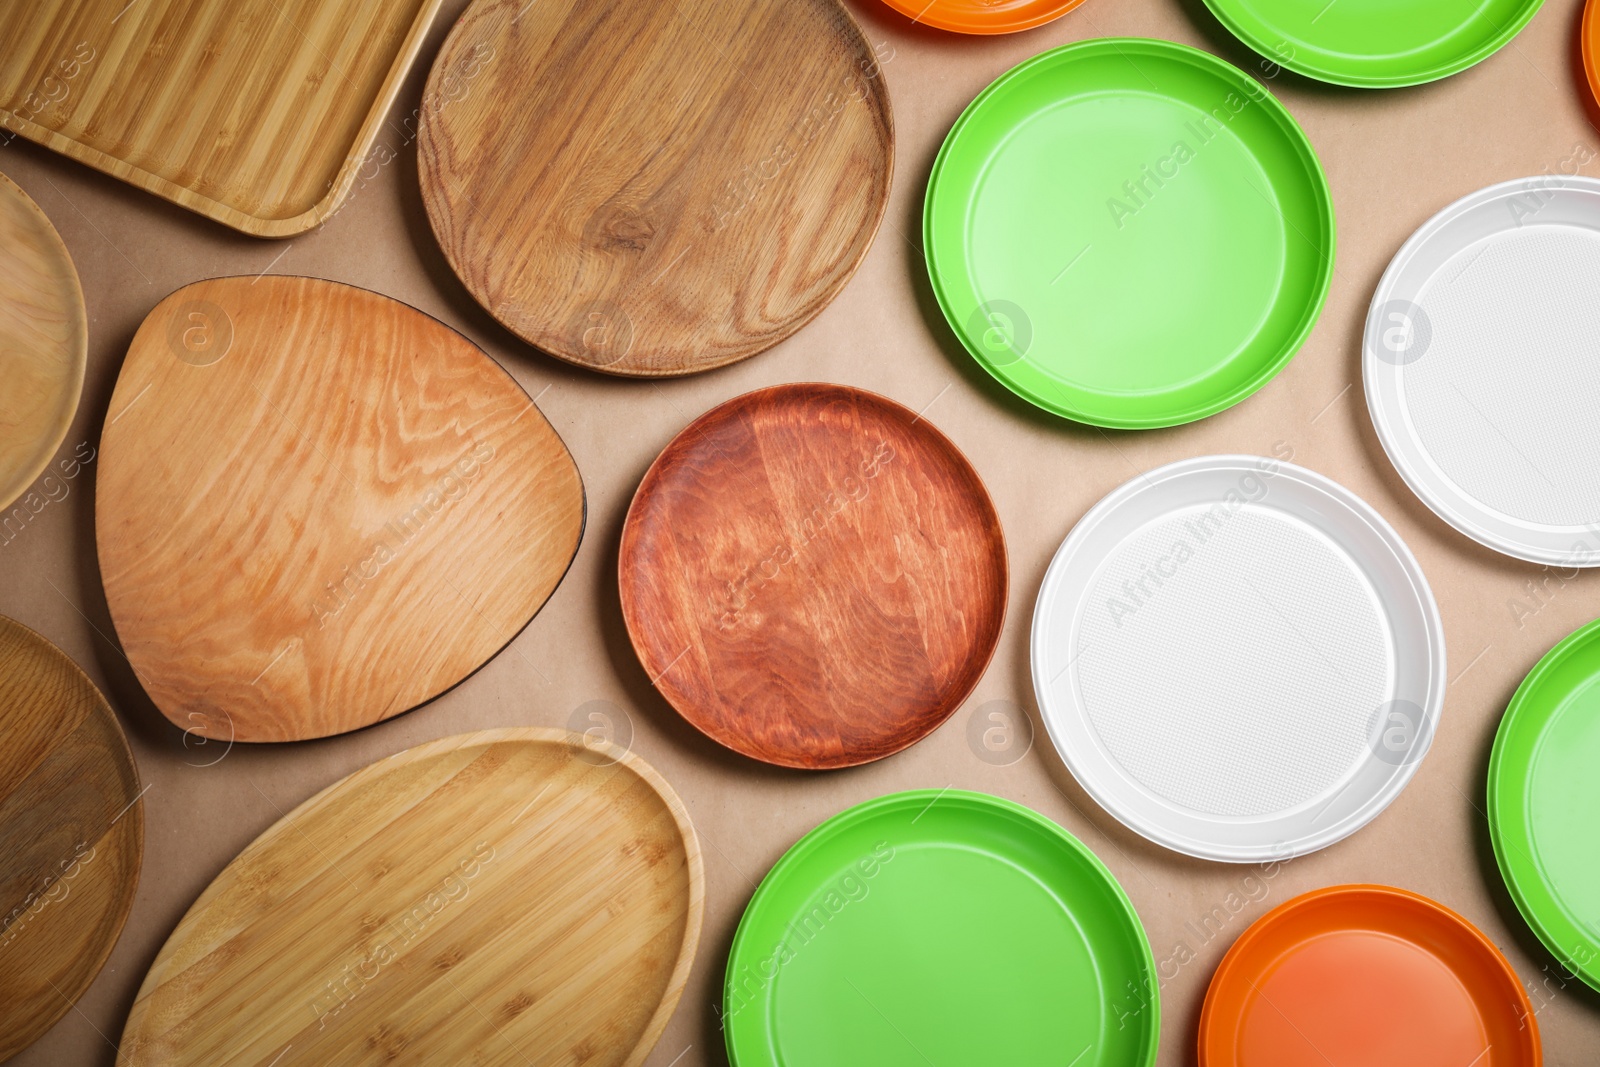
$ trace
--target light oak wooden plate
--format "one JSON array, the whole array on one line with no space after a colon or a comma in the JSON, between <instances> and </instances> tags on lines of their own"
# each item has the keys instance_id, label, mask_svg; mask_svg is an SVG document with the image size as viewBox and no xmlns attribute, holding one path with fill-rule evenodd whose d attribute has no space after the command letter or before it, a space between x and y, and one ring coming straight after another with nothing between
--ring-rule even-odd
<instances>
[{"instance_id":1,"label":"light oak wooden plate","mask_svg":"<svg viewBox=\"0 0 1600 1067\"><path fill-rule=\"evenodd\" d=\"M413 308L366 290L314 279L268 276L204 281L176 291L153 309L134 338L110 404L97 479L96 534L107 602L125 653L149 696L174 724L201 737L245 741L297 740L343 732L397 715L456 685L508 644L557 587L578 548L586 515L581 477L562 441L515 380L466 338Z\"/></svg>"},{"instance_id":2,"label":"light oak wooden plate","mask_svg":"<svg viewBox=\"0 0 1600 1067\"><path fill-rule=\"evenodd\" d=\"M646 473L625 520L619 564L621 603L630 638L653 684L689 722L718 742L757 760L815 770L860 764L898 752L933 731L959 707L987 667L1003 626L1008 588L1007 558L1000 522L984 485L961 451L924 418L885 397L836 384L793 384L748 393L709 411L677 436Z\"/></svg>"},{"instance_id":3,"label":"light oak wooden plate","mask_svg":"<svg viewBox=\"0 0 1600 1067\"><path fill-rule=\"evenodd\" d=\"M74 265L59 235L37 204L9 179L0 174L0 510L14 502L46 467L65 436L78 407L86 367L87 321L83 294Z\"/></svg>"},{"instance_id":4,"label":"light oak wooden plate","mask_svg":"<svg viewBox=\"0 0 1600 1067\"><path fill-rule=\"evenodd\" d=\"M60 649L12 619L0 618L0 867L0 1061L10 1057L39 1038L69 1011L100 971L124 927L138 884L143 844L143 806L137 773L125 738L115 716L98 689Z\"/></svg>"},{"instance_id":5,"label":"light oak wooden plate","mask_svg":"<svg viewBox=\"0 0 1600 1067\"><path fill-rule=\"evenodd\" d=\"M692 963L703 919L703 869L697 839L681 800L648 764L616 746L559 730L495 729L431 742L366 767L303 803L245 849L196 901L162 949L141 987L122 1036L121 1053L140 1067L229 1064L465 1064L523 1066L533 1062L615 1067L641 1064L674 1011Z\"/></svg>"},{"instance_id":6,"label":"light oak wooden plate","mask_svg":"<svg viewBox=\"0 0 1600 1067\"><path fill-rule=\"evenodd\" d=\"M605 0L474 0L443 46L428 82L419 132L419 167L426 211L450 265L476 299L517 336L561 359L618 375L668 377L718 367L761 352L798 330L834 298L861 262L884 216L893 165L893 120L879 57L838 0L673 0L672 4ZM479 70L467 92L448 91L462 68Z\"/></svg>"},{"instance_id":7,"label":"light oak wooden plate","mask_svg":"<svg viewBox=\"0 0 1600 1067\"><path fill-rule=\"evenodd\" d=\"M208 217L257 237L286 237L308 230L334 212L355 184L393 101L441 0L77 0L29 0L0 7L0 143L18 134Z\"/></svg>"}]
</instances>

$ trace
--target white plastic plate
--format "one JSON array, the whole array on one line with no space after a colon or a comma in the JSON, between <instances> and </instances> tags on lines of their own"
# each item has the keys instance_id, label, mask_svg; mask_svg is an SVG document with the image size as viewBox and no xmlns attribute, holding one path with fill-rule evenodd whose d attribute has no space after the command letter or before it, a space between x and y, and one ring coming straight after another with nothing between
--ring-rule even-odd
<instances>
[{"instance_id":1,"label":"white plastic plate","mask_svg":"<svg viewBox=\"0 0 1600 1067\"><path fill-rule=\"evenodd\" d=\"M1600 391L1600 179L1544 175L1500 184L1467 196L1440 212L1405 243L1384 275L1373 298L1365 332L1363 364L1368 405L1380 441L1408 486L1441 518L1468 536L1504 554L1547 565L1600 566L1600 436L1593 432Z\"/></svg>"},{"instance_id":2,"label":"white plastic plate","mask_svg":"<svg viewBox=\"0 0 1600 1067\"><path fill-rule=\"evenodd\" d=\"M1048 569L1035 610L1031 665L1042 718L1067 767L1089 794L1123 824L1169 849L1212 860L1247 862L1301 855L1340 840L1376 817L1403 789L1432 742L1445 690L1445 650L1439 612L1418 563L1390 526L1369 506L1340 485L1301 467L1253 456L1211 456L1182 461L1140 476L1103 498L1072 530Z\"/></svg>"}]
</instances>

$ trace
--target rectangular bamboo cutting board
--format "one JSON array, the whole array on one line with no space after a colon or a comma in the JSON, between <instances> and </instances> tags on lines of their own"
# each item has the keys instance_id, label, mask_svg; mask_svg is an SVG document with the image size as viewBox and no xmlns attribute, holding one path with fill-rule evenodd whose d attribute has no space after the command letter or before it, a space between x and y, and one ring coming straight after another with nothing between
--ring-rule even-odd
<instances>
[{"instance_id":1,"label":"rectangular bamboo cutting board","mask_svg":"<svg viewBox=\"0 0 1600 1067\"><path fill-rule=\"evenodd\" d=\"M347 196L441 0L31 0L0 4L0 143L20 135L239 230L261 237L286 237L306 231L332 214Z\"/></svg>"}]
</instances>

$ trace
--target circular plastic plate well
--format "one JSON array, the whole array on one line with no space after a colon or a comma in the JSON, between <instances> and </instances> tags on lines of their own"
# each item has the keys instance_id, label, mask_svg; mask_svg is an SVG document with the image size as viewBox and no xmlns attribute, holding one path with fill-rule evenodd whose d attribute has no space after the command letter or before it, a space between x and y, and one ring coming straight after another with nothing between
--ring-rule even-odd
<instances>
[{"instance_id":1,"label":"circular plastic plate well","mask_svg":"<svg viewBox=\"0 0 1600 1067\"><path fill-rule=\"evenodd\" d=\"M732 1067L832 1067L844 1063L871 1063L878 1067L922 1067L928 1064L1071 1064L1075 1067L1147 1067L1155 1062L1160 1011L1152 952L1132 904L1101 862L1076 838L1034 811L992 796L951 789L896 793L860 804L823 823L789 850L762 881L738 926L726 973L722 1021Z\"/></svg>"},{"instance_id":2,"label":"circular plastic plate well","mask_svg":"<svg viewBox=\"0 0 1600 1067\"><path fill-rule=\"evenodd\" d=\"M1600 810L1600 778L1593 773L1600 757L1600 623L1587 624L1563 640L1536 665L1517 690L1499 727L1491 757L1487 790L1489 824L1497 863L1518 909L1542 942L1566 969L1600 990L1600 851L1595 848L1595 813Z\"/></svg>"},{"instance_id":3,"label":"circular plastic plate well","mask_svg":"<svg viewBox=\"0 0 1600 1067\"><path fill-rule=\"evenodd\" d=\"M1202 1009L1199 1037L1199 1067L1535 1067L1542 1062L1537 1023L1519 978L1495 946L1463 917L1425 897L1400 889L1374 885L1346 885L1316 890L1284 903L1253 924L1229 950L1214 975Z\"/></svg>"},{"instance_id":4,"label":"circular plastic plate well","mask_svg":"<svg viewBox=\"0 0 1600 1067\"><path fill-rule=\"evenodd\" d=\"M937 300L955 333L978 362L1006 386L1040 407L1078 421L1124 429L1191 422L1230 407L1258 389L1289 361L1310 333L1328 292L1334 261L1335 229L1331 193L1314 149L1286 109L1247 74L1207 53L1183 45L1144 39L1098 39L1050 50L1011 69L980 94L952 128L934 164L923 212L927 263Z\"/></svg>"},{"instance_id":5,"label":"circular plastic plate well","mask_svg":"<svg viewBox=\"0 0 1600 1067\"><path fill-rule=\"evenodd\" d=\"M1439 721L1445 686L1445 651L1440 618L1425 577L1401 539L1373 509L1338 484L1303 468L1253 456L1211 456L1182 461L1137 477L1105 497L1074 527L1047 570L1032 622L1032 672L1042 718L1067 767L1088 793L1119 821L1161 845L1199 858L1243 862L1286 858L1327 846L1367 824L1400 793L1428 748Z\"/></svg>"},{"instance_id":6,"label":"circular plastic plate well","mask_svg":"<svg viewBox=\"0 0 1600 1067\"><path fill-rule=\"evenodd\" d=\"M1380 88L1420 84L1452 75L1479 63L1508 43L1537 12L1544 0L1476 0L1339 0L1335 3L1306 0L1204 0L1218 19L1236 36L1272 63L1320 81L1349 86Z\"/></svg>"},{"instance_id":7,"label":"circular plastic plate well","mask_svg":"<svg viewBox=\"0 0 1600 1067\"><path fill-rule=\"evenodd\" d=\"M1600 284L1600 180L1549 175L1503 183L1467 196L1440 212L1405 243L1381 279L1368 315L1363 362L1368 405L1380 441L1403 479L1435 513L1465 534L1502 553L1545 565L1588 566L1600 565L1600 439L1591 430L1600 401L1600 319L1593 314L1594 293Z\"/></svg>"},{"instance_id":8,"label":"circular plastic plate well","mask_svg":"<svg viewBox=\"0 0 1600 1067\"><path fill-rule=\"evenodd\" d=\"M972 34L996 34L1016 32L1041 26L1058 18L1080 5L1084 0L884 0L887 5L918 23L949 31Z\"/></svg>"}]
</instances>

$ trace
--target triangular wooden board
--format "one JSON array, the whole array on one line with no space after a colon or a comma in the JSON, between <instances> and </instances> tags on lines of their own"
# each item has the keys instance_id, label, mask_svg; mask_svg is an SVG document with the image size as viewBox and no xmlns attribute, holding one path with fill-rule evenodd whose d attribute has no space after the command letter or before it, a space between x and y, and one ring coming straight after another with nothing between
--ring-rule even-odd
<instances>
[{"instance_id":1,"label":"triangular wooden board","mask_svg":"<svg viewBox=\"0 0 1600 1067\"><path fill-rule=\"evenodd\" d=\"M518 384L501 367L458 333L400 302L350 286L304 278L268 276L199 282L175 292L154 309L134 338L110 405L97 476L97 545L108 605L128 659L152 699L176 726L220 740L279 741L327 736L381 721L421 704L461 681L512 640L559 584L579 545L585 514L581 477L560 438Z\"/></svg>"},{"instance_id":2,"label":"triangular wooden board","mask_svg":"<svg viewBox=\"0 0 1600 1067\"><path fill-rule=\"evenodd\" d=\"M121 1055L143 1067L234 1063L524 1065L535 1062L620 1067L641 1064L673 1012L692 964L703 913L703 868L695 834L680 799L650 766L618 747L559 730L498 729L435 741L380 761L328 788L277 822L228 866L194 904L163 948L140 989L122 1037Z\"/></svg>"}]
</instances>

